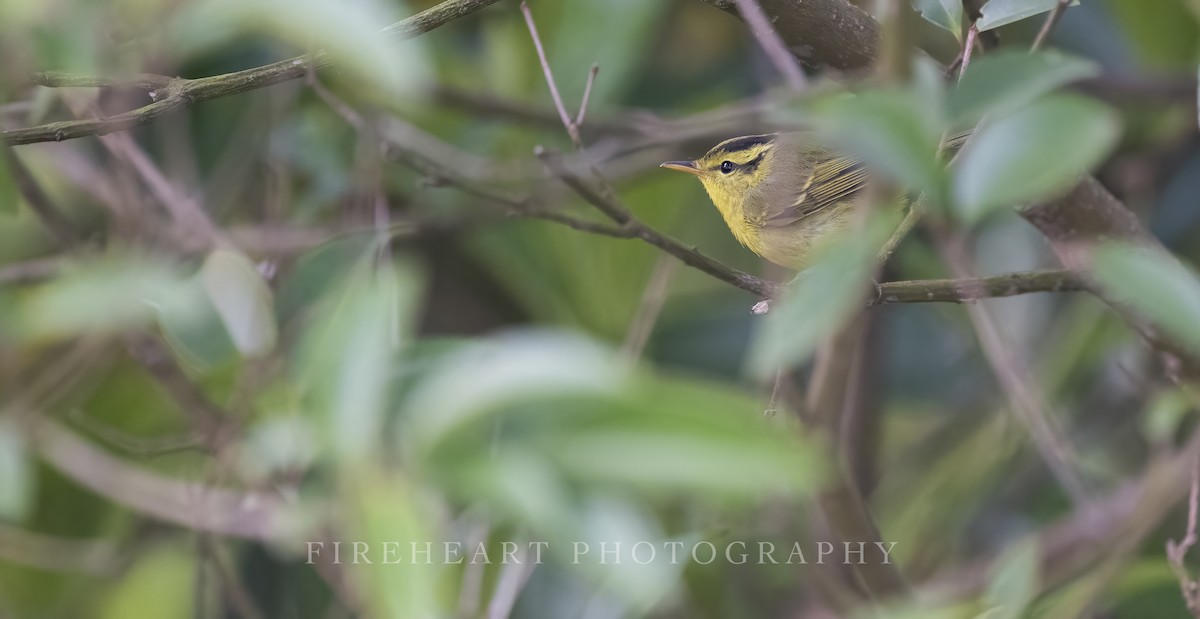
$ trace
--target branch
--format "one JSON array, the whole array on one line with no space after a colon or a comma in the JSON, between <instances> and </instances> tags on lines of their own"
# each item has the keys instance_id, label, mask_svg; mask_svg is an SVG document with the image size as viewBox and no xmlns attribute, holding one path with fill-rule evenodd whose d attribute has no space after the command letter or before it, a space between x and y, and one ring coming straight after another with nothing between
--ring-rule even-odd
<instances>
[{"instance_id":1,"label":"branch","mask_svg":"<svg viewBox=\"0 0 1200 619\"><path fill-rule=\"evenodd\" d=\"M749 26L752 32L770 61L783 76L792 90L800 91L806 87L806 77L771 24L771 21L756 0L736 0L739 13Z\"/></svg>"},{"instance_id":2,"label":"branch","mask_svg":"<svg viewBox=\"0 0 1200 619\"><path fill-rule=\"evenodd\" d=\"M1088 501L1088 493L1075 467L1077 459L1068 441L1054 423L1048 411L1049 407L1046 396L1038 387L1026 366L1006 342L992 312L983 305L973 304L967 307L967 313L983 353L1008 401L1013 413L1029 434L1037 451L1054 478L1077 506ZM971 259L962 243L962 239L939 235L938 244L945 261L956 276L969 275Z\"/></svg>"},{"instance_id":3,"label":"branch","mask_svg":"<svg viewBox=\"0 0 1200 619\"><path fill-rule=\"evenodd\" d=\"M1031 46L1031 51L1036 51L1044 44L1055 27L1071 1L1072 0L1059 0L1043 24Z\"/></svg>"},{"instance_id":4,"label":"branch","mask_svg":"<svg viewBox=\"0 0 1200 619\"><path fill-rule=\"evenodd\" d=\"M1005 297L1040 292L1075 292L1088 290L1086 284L1078 275L1066 270L1045 270L1013 273L984 277L956 279L939 279L889 282L880 284L876 297L869 302L868 306L902 303L932 303L936 302L961 303L987 298Z\"/></svg>"},{"instance_id":5,"label":"branch","mask_svg":"<svg viewBox=\"0 0 1200 619\"><path fill-rule=\"evenodd\" d=\"M68 478L113 502L158 519L195 530L262 540L277 540L300 521L284 503L274 496L252 492L242 492L172 479L128 464L93 446L59 423L43 415L36 429L34 439L38 451L46 463Z\"/></svg>"},{"instance_id":6,"label":"branch","mask_svg":"<svg viewBox=\"0 0 1200 619\"><path fill-rule=\"evenodd\" d=\"M32 127L0 132L0 140L11 145L56 141L123 131L152 122L167 113L186 108L196 103L253 90L304 77L309 68L321 69L332 65L332 59L326 52L320 51L301 56L246 70L202 78L188 79L148 75L140 75L125 79L73 75L50 72L35 74L34 83L54 87L111 87L130 86L145 90L153 102L139 108L104 118L54 122ZM447 0L437 5L385 28L384 33L405 38L415 37L494 3L499 0Z\"/></svg>"},{"instance_id":7,"label":"branch","mask_svg":"<svg viewBox=\"0 0 1200 619\"><path fill-rule=\"evenodd\" d=\"M762 279L732 268L702 254L693 247L687 247L670 237L644 224L633 216L631 212L614 197L604 195L569 169L560 155L538 146L535 153L546 165L552 174L561 180L587 201L628 232L630 238L638 238L659 248L674 256L684 263L743 290L768 298L775 296L780 289L779 284Z\"/></svg>"},{"instance_id":8,"label":"branch","mask_svg":"<svg viewBox=\"0 0 1200 619\"><path fill-rule=\"evenodd\" d=\"M1187 526L1184 538L1178 542L1169 538L1166 543L1166 553L1172 569L1179 580L1181 592L1189 612L1195 617L1200 617L1200 584L1190 576L1185 563L1187 552L1197 543L1197 512L1200 499L1200 459L1197 459L1196 464L1193 469L1188 502Z\"/></svg>"},{"instance_id":9,"label":"branch","mask_svg":"<svg viewBox=\"0 0 1200 619\"><path fill-rule=\"evenodd\" d=\"M844 0L757 0L765 14L773 20L773 25L782 40L799 60L811 66L826 66L840 70L860 70L870 67L880 48L880 27L870 14ZM708 4L737 16L736 0L702 0Z\"/></svg>"},{"instance_id":10,"label":"branch","mask_svg":"<svg viewBox=\"0 0 1200 619\"><path fill-rule=\"evenodd\" d=\"M581 144L581 140L577 125L569 115L559 92L546 56L544 48L527 2L521 1L520 8L529 31L556 110L573 143L579 148ZM589 95L592 78L594 78L596 69L594 65L587 89ZM581 116L585 113L586 96L577 116Z\"/></svg>"}]
</instances>

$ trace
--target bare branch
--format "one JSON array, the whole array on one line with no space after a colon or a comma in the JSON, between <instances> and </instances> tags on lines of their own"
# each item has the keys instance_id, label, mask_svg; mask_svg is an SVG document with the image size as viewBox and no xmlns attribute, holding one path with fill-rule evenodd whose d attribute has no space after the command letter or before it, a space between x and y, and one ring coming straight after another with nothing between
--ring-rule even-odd
<instances>
[{"instance_id":1,"label":"bare branch","mask_svg":"<svg viewBox=\"0 0 1200 619\"><path fill-rule=\"evenodd\" d=\"M58 141L93 135L104 135L151 123L163 115L204 101L258 89L305 76L310 66L319 69L332 65L332 59L323 51L254 68L205 78L188 79L141 75L126 79L68 75L57 73L42 73L34 77L47 85L70 86L106 86L131 85L141 88L155 86L147 92L153 102L134 110L103 118L55 122L37 126L0 132L0 139L11 145ZM406 38L411 38L437 28L453 20L470 14L500 0L447 0L437 5L385 28L384 33Z\"/></svg>"},{"instance_id":2,"label":"bare branch","mask_svg":"<svg viewBox=\"0 0 1200 619\"><path fill-rule=\"evenodd\" d=\"M274 496L252 492L242 492L172 479L128 464L93 446L59 423L42 416L35 430L34 442L44 461L65 476L116 503L153 517L195 530L263 540L273 540L286 533L288 528L300 522L287 506Z\"/></svg>"},{"instance_id":3,"label":"bare branch","mask_svg":"<svg viewBox=\"0 0 1200 619\"><path fill-rule=\"evenodd\" d=\"M810 66L827 66L844 71L863 70L871 65L880 48L880 25L868 12L845 0L757 0L765 12L776 17L773 26L782 40L802 62ZM702 0L706 3L738 17L737 0Z\"/></svg>"},{"instance_id":4,"label":"bare branch","mask_svg":"<svg viewBox=\"0 0 1200 619\"><path fill-rule=\"evenodd\" d=\"M973 22L969 27L961 56L960 55L959 77L960 81L968 67L973 54L979 32L978 30L977 23Z\"/></svg>"},{"instance_id":5,"label":"bare branch","mask_svg":"<svg viewBox=\"0 0 1200 619\"><path fill-rule=\"evenodd\" d=\"M638 308L627 330L622 349L625 354L633 360L640 357L664 305L671 280L679 262L664 252L655 263L643 292Z\"/></svg>"},{"instance_id":6,"label":"bare branch","mask_svg":"<svg viewBox=\"0 0 1200 619\"><path fill-rule=\"evenodd\" d=\"M1041 48L1046 41L1072 0L1059 0L1051 11L1035 38L1031 46L1031 51L1035 51Z\"/></svg>"},{"instance_id":7,"label":"bare branch","mask_svg":"<svg viewBox=\"0 0 1200 619\"><path fill-rule=\"evenodd\" d=\"M80 87L87 88L131 88L149 92L165 88L171 85L176 79L168 76L153 74L138 74L122 77L77 75L63 72L48 71L36 73L31 76L31 81L38 85L53 88Z\"/></svg>"},{"instance_id":8,"label":"bare branch","mask_svg":"<svg viewBox=\"0 0 1200 619\"><path fill-rule=\"evenodd\" d=\"M629 230L631 236L656 246L673 255L689 266L696 268L739 288L766 297L773 297L778 290L778 285L729 267L702 254L694 248L687 247L668 236L659 232L637 220L627 208L613 197L607 196L589 184L568 168L560 155L540 147L534 151L551 172L587 201L624 229Z\"/></svg>"},{"instance_id":9,"label":"bare branch","mask_svg":"<svg viewBox=\"0 0 1200 619\"><path fill-rule=\"evenodd\" d=\"M174 400L189 423L200 436L206 448L215 452L224 447L230 438L227 426L230 415L214 403L191 381L177 364L170 352L152 336L131 334L126 340L126 350L158 383Z\"/></svg>"},{"instance_id":10,"label":"bare branch","mask_svg":"<svg viewBox=\"0 0 1200 619\"><path fill-rule=\"evenodd\" d=\"M1048 413L1049 406L1024 365L1006 343L992 314L983 304L969 304L966 309L985 357L991 367L1015 414L1029 433L1037 450L1054 477L1077 505L1087 501L1087 492L1074 467L1075 456ZM969 258L959 239L940 239L939 245L947 264L956 276L967 277L971 271Z\"/></svg>"},{"instance_id":11,"label":"bare branch","mask_svg":"<svg viewBox=\"0 0 1200 619\"><path fill-rule=\"evenodd\" d=\"M19 193L60 249L70 248L80 239L72 224L61 212L24 164L16 155L9 146L0 144L0 167L8 167Z\"/></svg>"},{"instance_id":12,"label":"bare branch","mask_svg":"<svg viewBox=\"0 0 1200 619\"><path fill-rule=\"evenodd\" d=\"M791 89L797 91L803 90L806 86L806 78L803 72L772 25L766 13L756 0L736 0L738 11L751 30L769 60L783 76Z\"/></svg>"},{"instance_id":13,"label":"bare branch","mask_svg":"<svg viewBox=\"0 0 1200 619\"><path fill-rule=\"evenodd\" d=\"M558 89L530 10L527 3L523 0L520 7L533 42L556 110L573 143L579 148L581 141L578 128L569 115L564 104Z\"/></svg>"},{"instance_id":14,"label":"bare branch","mask_svg":"<svg viewBox=\"0 0 1200 619\"><path fill-rule=\"evenodd\" d=\"M594 83L599 71L599 66L594 63L589 71L579 109L573 123L577 128L582 126L586 113L591 93Z\"/></svg>"},{"instance_id":15,"label":"bare branch","mask_svg":"<svg viewBox=\"0 0 1200 619\"><path fill-rule=\"evenodd\" d=\"M886 282L879 285L877 296L869 302L869 306L899 303L923 303L930 302L953 303L967 303L978 299L1004 297L1043 292L1076 292L1088 290L1086 282L1073 272L1064 270L1037 271L1013 273L984 277L972 277L957 279L923 280Z\"/></svg>"},{"instance_id":16,"label":"bare branch","mask_svg":"<svg viewBox=\"0 0 1200 619\"><path fill-rule=\"evenodd\" d=\"M109 539L88 540L58 537L27 531L6 523L0 523L0 558L7 562L51 571L78 572L97 575L111 575L119 570L124 562L120 548Z\"/></svg>"},{"instance_id":17,"label":"bare branch","mask_svg":"<svg viewBox=\"0 0 1200 619\"><path fill-rule=\"evenodd\" d=\"M496 584L493 596L488 605L486 619L507 619L510 615L521 592L537 565L527 561L528 549L528 544L520 544L516 562L504 564Z\"/></svg>"}]
</instances>

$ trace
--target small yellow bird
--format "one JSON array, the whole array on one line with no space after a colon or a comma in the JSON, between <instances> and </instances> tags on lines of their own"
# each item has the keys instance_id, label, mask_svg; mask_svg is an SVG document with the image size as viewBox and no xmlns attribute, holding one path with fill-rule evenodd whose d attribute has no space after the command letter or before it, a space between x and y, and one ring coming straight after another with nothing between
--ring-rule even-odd
<instances>
[{"instance_id":1,"label":"small yellow bird","mask_svg":"<svg viewBox=\"0 0 1200 619\"><path fill-rule=\"evenodd\" d=\"M667 161L660 166L697 175L736 239L755 253L780 266L799 271L811 265L814 249L835 240L854 228L861 209L867 205L863 190L869 179L861 161L852 157L836 155L818 146L811 136L801 133L780 133L739 137L722 142L694 161Z\"/></svg>"}]
</instances>

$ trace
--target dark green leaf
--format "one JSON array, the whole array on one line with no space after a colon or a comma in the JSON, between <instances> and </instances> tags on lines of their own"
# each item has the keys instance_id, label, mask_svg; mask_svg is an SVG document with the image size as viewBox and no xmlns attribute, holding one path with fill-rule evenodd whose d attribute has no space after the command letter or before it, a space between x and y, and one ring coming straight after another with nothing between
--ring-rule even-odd
<instances>
[{"instance_id":1,"label":"dark green leaf","mask_svg":"<svg viewBox=\"0 0 1200 619\"><path fill-rule=\"evenodd\" d=\"M31 337L54 337L119 330L154 320L156 309L169 301L181 290L185 280L165 264L136 256L114 256L81 264L72 264L65 267L61 276L39 287L22 300L19 310L23 335Z\"/></svg>"},{"instance_id":2,"label":"dark green leaf","mask_svg":"<svg viewBox=\"0 0 1200 619\"><path fill-rule=\"evenodd\" d=\"M1153 321L1168 334L1194 350L1200 351L1200 322L1196 321L1200 313L1200 284L1192 272L1171 255L1149 249L1117 244L1100 247L1094 254L1093 272L1096 279L1118 302L1128 303Z\"/></svg>"},{"instance_id":3,"label":"dark green leaf","mask_svg":"<svg viewBox=\"0 0 1200 619\"><path fill-rule=\"evenodd\" d=\"M995 566L983 601L990 609L983 615L988 619L1015 619L1022 616L1022 612L1037 593L1040 562L1038 544L1033 540L1015 545L1003 554Z\"/></svg>"},{"instance_id":4,"label":"dark green leaf","mask_svg":"<svg viewBox=\"0 0 1200 619\"><path fill-rule=\"evenodd\" d=\"M940 193L943 171L937 154L941 131L941 100L926 100L924 91L876 90L861 93L855 96L838 96L825 98L807 107L807 118L829 142L862 159L874 168L915 192Z\"/></svg>"},{"instance_id":5,"label":"dark green leaf","mask_svg":"<svg viewBox=\"0 0 1200 619\"><path fill-rule=\"evenodd\" d=\"M303 383L307 388L307 402L324 421L325 427L321 435L327 439L336 456L348 464L359 465L378 451L384 420L387 384L392 371L393 358L408 330L416 294L416 277L407 269L396 269L389 266L374 267L365 259L351 274L346 285L326 298L324 310L309 330L303 349Z\"/></svg>"},{"instance_id":6,"label":"dark green leaf","mask_svg":"<svg viewBox=\"0 0 1200 619\"><path fill-rule=\"evenodd\" d=\"M1042 100L986 126L968 142L954 176L954 199L961 215L969 221L977 221L994 208L1017 205L1048 197L1067 189L1108 154L1119 136L1119 124L1116 115L1106 106L1083 97L1061 95Z\"/></svg>"},{"instance_id":7,"label":"dark green leaf","mask_svg":"<svg viewBox=\"0 0 1200 619\"><path fill-rule=\"evenodd\" d=\"M926 20L952 33L957 39L962 40L962 5L961 0L913 0L914 6Z\"/></svg>"},{"instance_id":8,"label":"dark green leaf","mask_svg":"<svg viewBox=\"0 0 1200 619\"><path fill-rule=\"evenodd\" d=\"M987 115L1002 115L1012 112L1063 85L1081 79L1099 74L1099 66L1090 61L1050 51L1031 54L1023 50L1002 50L982 56L972 62L956 87L950 91L947 101L947 114L953 126L966 128Z\"/></svg>"}]
</instances>

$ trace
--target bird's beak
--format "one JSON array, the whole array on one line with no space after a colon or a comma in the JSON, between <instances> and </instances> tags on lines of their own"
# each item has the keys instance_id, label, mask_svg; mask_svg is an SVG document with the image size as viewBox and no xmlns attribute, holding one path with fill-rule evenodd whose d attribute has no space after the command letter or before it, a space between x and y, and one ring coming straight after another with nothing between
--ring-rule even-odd
<instances>
[{"instance_id":1,"label":"bird's beak","mask_svg":"<svg viewBox=\"0 0 1200 619\"><path fill-rule=\"evenodd\" d=\"M695 162L685 160L683 161L670 161L660 164L660 167L675 170L698 176L700 175L700 171Z\"/></svg>"}]
</instances>

